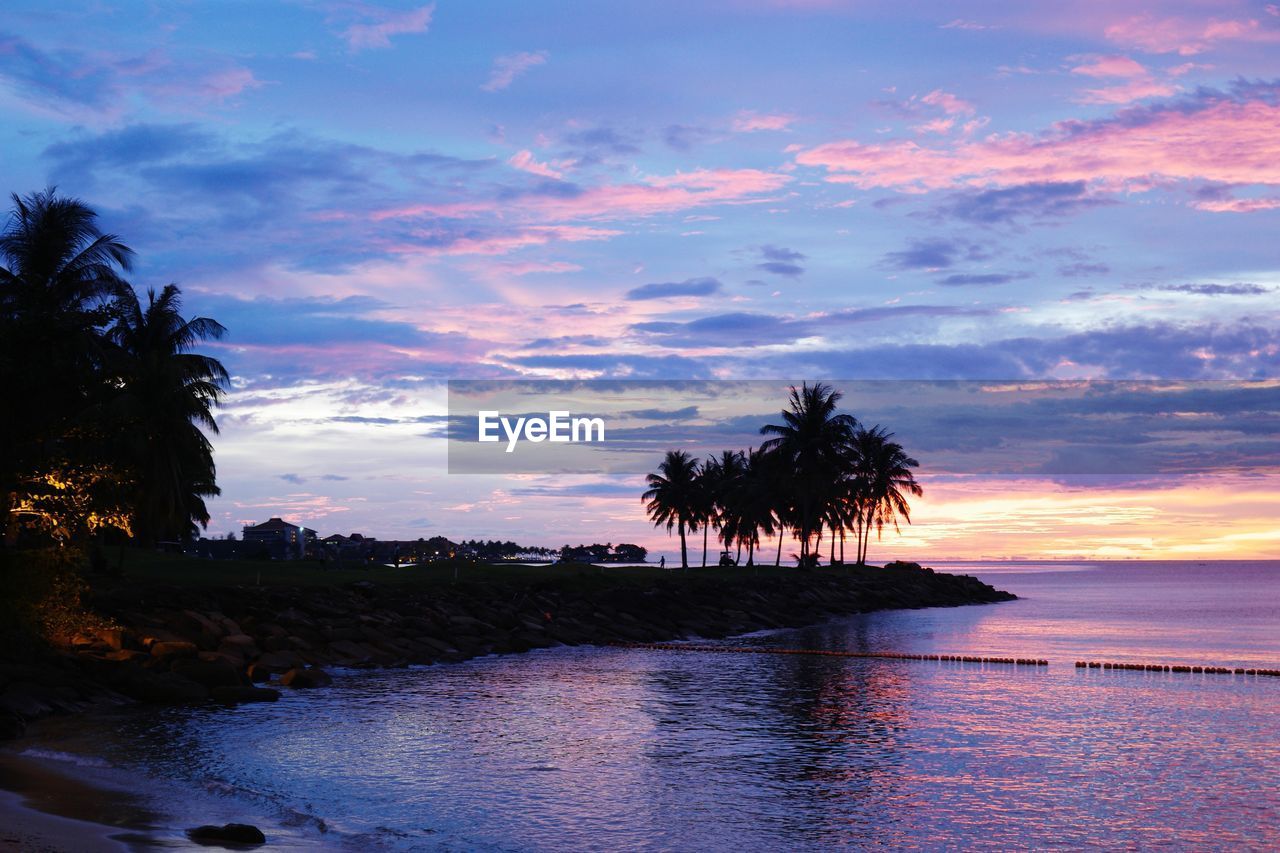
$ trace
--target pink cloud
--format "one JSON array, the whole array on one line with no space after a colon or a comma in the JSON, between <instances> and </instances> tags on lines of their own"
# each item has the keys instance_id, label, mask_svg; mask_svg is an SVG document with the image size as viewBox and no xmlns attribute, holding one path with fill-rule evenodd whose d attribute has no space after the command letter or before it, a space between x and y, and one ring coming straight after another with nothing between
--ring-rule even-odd
<instances>
[{"instance_id":1,"label":"pink cloud","mask_svg":"<svg viewBox=\"0 0 1280 853\"><path fill-rule=\"evenodd\" d=\"M1241 41L1272 42L1277 40L1277 31L1261 29L1258 20L1195 20L1183 18L1157 18L1150 14L1140 14L1110 25L1105 29L1105 37L1114 42L1130 46L1152 53L1177 53L1181 55L1192 55L1203 52L1219 41Z\"/></svg>"},{"instance_id":2,"label":"pink cloud","mask_svg":"<svg viewBox=\"0 0 1280 853\"><path fill-rule=\"evenodd\" d=\"M1078 103L1089 104L1123 104L1151 97L1166 97L1174 94L1178 91L1177 87L1149 79L1142 79L1129 82L1121 85L1085 90L1072 99Z\"/></svg>"},{"instance_id":3,"label":"pink cloud","mask_svg":"<svg viewBox=\"0 0 1280 853\"><path fill-rule=\"evenodd\" d=\"M435 8L434 3L421 7L400 12L364 7L364 11L370 11L377 20L372 23L360 23L349 26L342 34L350 49L354 51L373 48L387 48L391 46L391 36L426 32L432 20Z\"/></svg>"},{"instance_id":4,"label":"pink cloud","mask_svg":"<svg viewBox=\"0 0 1280 853\"><path fill-rule=\"evenodd\" d=\"M1090 57L1086 62L1071 69L1071 73L1094 77L1117 77L1124 78L1143 77L1147 76L1147 69L1136 61L1128 57L1118 56L1100 56Z\"/></svg>"},{"instance_id":5,"label":"pink cloud","mask_svg":"<svg viewBox=\"0 0 1280 853\"><path fill-rule=\"evenodd\" d=\"M562 173L553 168L548 164L537 161L529 150L521 150L507 160L508 164L520 170L544 177L558 179L562 177Z\"/></svg>"},{"instance_id":6,"label":"pink cloud","mask_svg":"<svg viewBox=\"0 0 1280 853\"><path fill-rule=\"evenodd\" d=\"M190 78L183 76L174 81L158 83L153 91L159 96L187 98L200 101L223 101L247 90L261 87L263 83L257 79L249 69L237 66Z\"/></svg>"},{"instance_id":7,"label":"pink cloud","mask_svg":"<svg viewBox=\"0 0 1280 853\"><path fill-rule=\"evenodd\" d=\"M796 164L826 169L828 181L866 188L888 188L909 192L968 186L1006 186L1032 182L1084 180L1100 189L1141 191L1169 181L1192 180L1241 185L1280 185L1280 104L1261 100L1238 101L1221 94L1210 94L1176 108L1130 108L1106 120L1060 122L1043 133L994 135L982 140L930 147L906 139L869 144L854 140L837 141L797 151Z\"/></svg>"},{"instance_id":8,"label":"pink cloud","mask_svg":"<svg viewBox=\"0 0 1280 853\"><path fill-rule=\"evenodd\" d=\"M1243 213L1270 210L1280 208L1280 198L1250 198L1232 199L1228 198L1196 201L1189 206L1200 210L1212 212L1232 212Z\"/></svg>"},{"instance_id":9,"label":"pink cloud","mask_svg":"<svg viewBox=\"0 0 1280 853\"><path fill-rule=\"evenodd\" d=\"M527 227L510 232L481 236L466 236L449 240L440 246L441 238L451 238L451 234L425 229L417 231L412 235L423 239L423 243L401 242L385 246L388 250L399 254L446 255L476 254L481 255L502 255L528 247L544 245L554 242L576 242L607 239L619 235L621 231L581 226L553 225Z\"/></svg>"},{"instance_id":10,"label":"pink cloud","mask_svg":"<svg viewBox=\"0 0 1280 853\"><path fill-rule=\"evenodd\" d=\"M969 31L979 31L991 29L996 29L997 27L964 19L954 19L949 22L938 26L942 29L953 29Z\"/></svg>"},{"instance_id":11,"label":"pink cloud","mask_svg":"<svg viewBox=\"0 0 1280 853\"><path fill-rule=\"evenodd\" d=\"M788 114L762 114L751 111L742 111L733 119L732 128L735 132L744 133L763 131L786 131L795 120L795 116Z\"/></svg>"},{"instance_id":12,"label":"pink cloud","mask_svg":"<svg viewBox=\"0 0 1280 853\"><path fill-rule=\"evenodd\" d=\"M573 196L545 195L527 195L511 199L440 204L423 204L384 209L370 215L374 221L425 216L463 218L487 214L500 214L505 217L541 220L590 219L615 219L675 212L712 204L750 203L762 200L761 196L778 190L792 180L788 175L753 169L707 169L665 176L655 176L640 182L590 187Z\"/></svg>"},{"instance_id":13,"label":"pink cloud","mask_svg":"<svg viewBox=\"0 0 1280 853\"><path fill-rule=\"evenodd\" d=\"M480 88L485 91L494 92L507 88L518 77L534 67L544 64L549 56L545 50L536 52L521 52L497 57L494 61L489 80Z\"/></svg>"},{"instance_id":14,"label":"pink cloud","mask_svg":"<svg viewBox=\"0 0 1280 853\"><path fill-rule=\"evenodd\" d=\"M938 108L948 115L973 115L976 111L972 104L953 94L938 89L932 91L920 98L921 102Z\"/></svg>"},{"instance_id":15,"label":"pink cloud","mask_svg":"<svg viewBox=\"0 0 1280 853\"><path fill-rule=\"evenodd\" d=\"M914 130L921 133L946 133L950 131L954 125L954 119L946 118L938 118L913 127Z\"/></svg>"},{"instance_id":16,"label":"pink cloud","mask_svg":"<svg viewBox=\"0 0 1280 853\"><path fill-rule=\"evenodd\" d=\"M496 265L497 269L507 274L518 276L533 274L555 274L577 272L583 269L580 265L572 263L559 261L545 262L535 262L504 262Z\"/></svg>"}]
</instances>

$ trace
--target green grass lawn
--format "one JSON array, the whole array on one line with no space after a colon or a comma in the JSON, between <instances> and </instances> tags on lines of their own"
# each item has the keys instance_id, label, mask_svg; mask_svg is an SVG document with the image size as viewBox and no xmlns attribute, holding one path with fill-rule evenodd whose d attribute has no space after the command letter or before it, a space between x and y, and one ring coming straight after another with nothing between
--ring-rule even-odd
<instances>
[{"instance_id":1,"label":"green grass lawn","mask_svg":"<svg viewBox=\"0 0 1280 853\"><path fill-rule=\"evenodd\" d=\"M655 566L598 566L575 564L542 566L514 564L437 563L397 568L381 566L357 567L349 563L343 567L306 561L206 560L177 554L160 553L144 549L126 548L123 559L123 580L197 586L246 585L309 586L341 585L362 580L383 584L436 585L458 582L508 584L568 580L587 586L645 583L658 579L726 579L758 577L788 577L856 573L867 569L822 568L812 572L799 572L790 566L728 567L691 568L687 573L677 568L660 569ZM107 551L112 565L119 556L114 548Z\"/></svg>"}]
</instances>

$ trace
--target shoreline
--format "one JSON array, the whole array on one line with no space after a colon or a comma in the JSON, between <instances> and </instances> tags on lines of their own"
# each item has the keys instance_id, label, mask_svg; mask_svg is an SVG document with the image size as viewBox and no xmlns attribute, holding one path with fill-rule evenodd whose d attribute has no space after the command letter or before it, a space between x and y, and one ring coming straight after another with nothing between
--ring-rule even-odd
<instances>
[{"instance_id":1,"label":"shoreline","mask_svg":"<svg viewBox=\"0 0 1280 853\"><path fill-rule=\"evenodd\" d=\"M140 846L158 846L161 840L150 835L156 829L147 818L153 814L141 808L127 792L78 778L56 760L0 749L0 832L0 849L26 851L80 851L87 853L102 851L126 851Z\"/></svg>"},{"instance_id":2,"label":"shoreline","mask_svg":"<svg viewBox=\"0 0 1280 853\"><path fill-rule=\"evenodd\" d=\"M213 701L229 704L279 699L280 691L326 687L331 680L324 668L374 668L451 663L491 654L515 654L546 647L722 638L764 630L795 628L868 611L993 603L1017 598L970 576L937 572L910 562L769 576L690 572L658 577L649 575L605 576L588 567L547 573L477 575L459 582L428 576L418 583L376 583L367 579L328 585L176 585L142 580L101 580L87 599L96 626L73 636L71 647L23 653L13 650L0 659L0 741L20 736L31 721L106 704L137 702L158 705Z\"/></svg>"},{"instance_id":3,"label":"shoreline","mask_svg":"<svg viewBox=\"0 0 1280 853\"><path fill-rule=\"evenodd\" d=\"M326 667L348 669L403 668L442 664L558 646L608 646L615 643L726 638L806 627L870 611L991 603L1017 598L972 578L907 565L837 574L815 573L781 579L680 576L631 584L597 583L590 573L566 583L488 583L412 588L358 581L339 587L178 587L130 582L94 592L93 609L122 625L81 640L74 652L18 663L0 660L0 709L21 719L14 745L22 743L27 722L122 704L156 705L274 700L281 691L328 686ZM0 744L0 849L112 851L188 843L176 812L156 815L133 791L72 777L59 759L13 752Z\"/></svg>"},{"instance_id":4,"label":"shoreline","mask_svg":"<svg viewBox=\"0 0 1280 853\"><path fill-rule=\"evenodd\" d=\"M0 787L0 832L0 850L27 851L81 851L85 853L113 853L130 849L126 844L113 838L110 826L55 815L39 809L28 803L22 795Z\"/></svg>"}]
</instances>

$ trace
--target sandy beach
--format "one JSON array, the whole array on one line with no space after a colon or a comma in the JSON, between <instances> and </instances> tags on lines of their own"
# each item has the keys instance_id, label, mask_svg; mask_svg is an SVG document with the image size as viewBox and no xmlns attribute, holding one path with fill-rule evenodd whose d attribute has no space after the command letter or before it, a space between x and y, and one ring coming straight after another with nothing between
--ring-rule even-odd
<instances>
[{"instance_id":1,"label":"sandy beach","mask_svg":"<svg viewBox=\"0 0 1280 853\"><path fill-rule=\"evenodd\" d=\"M71 853L90 853L135 849L157 841L149 831L152 816L138 806L136 800L125 792L97 787L75 778L53 762L4 751L0 756L0 834L0 850L31 851L67 851Z\"/></svg>"},{"instance_id":2,"label":"sandy beach","mask_svg":"<svg viewBox=\"0 0 1280 853\"><path fill-rule=\"evenodd\" d=\"M83 851L89 853L100 851L117 851L130 849L126 844L110 837L118 832L116 828L48 814L30 807L21 795L8 791L0 791L0 824L4 827L0 832L0 850L27 851Z\"/></svg>"}]
</instances>

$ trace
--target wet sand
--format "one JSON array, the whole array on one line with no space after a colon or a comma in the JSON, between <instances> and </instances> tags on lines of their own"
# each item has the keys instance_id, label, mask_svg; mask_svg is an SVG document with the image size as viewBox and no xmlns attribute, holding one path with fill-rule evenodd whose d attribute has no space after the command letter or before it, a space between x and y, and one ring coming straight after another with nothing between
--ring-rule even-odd
<instances>
[{"instance_id":1,"label":"wet sand","mask_svg":"<svg viewBox=\"0 0 1280 853\"><path fill-rule=\"evenodd\" d=\"M54 762L46 762L10 753L0 753L0 850L29 851L67 851L71 853L97 853L101 851L122 851L155 846L159 840L152 833L154 816L139 806L135 798L126 792L96 787L51 766Z\"/></svg>"}]
</instances>

